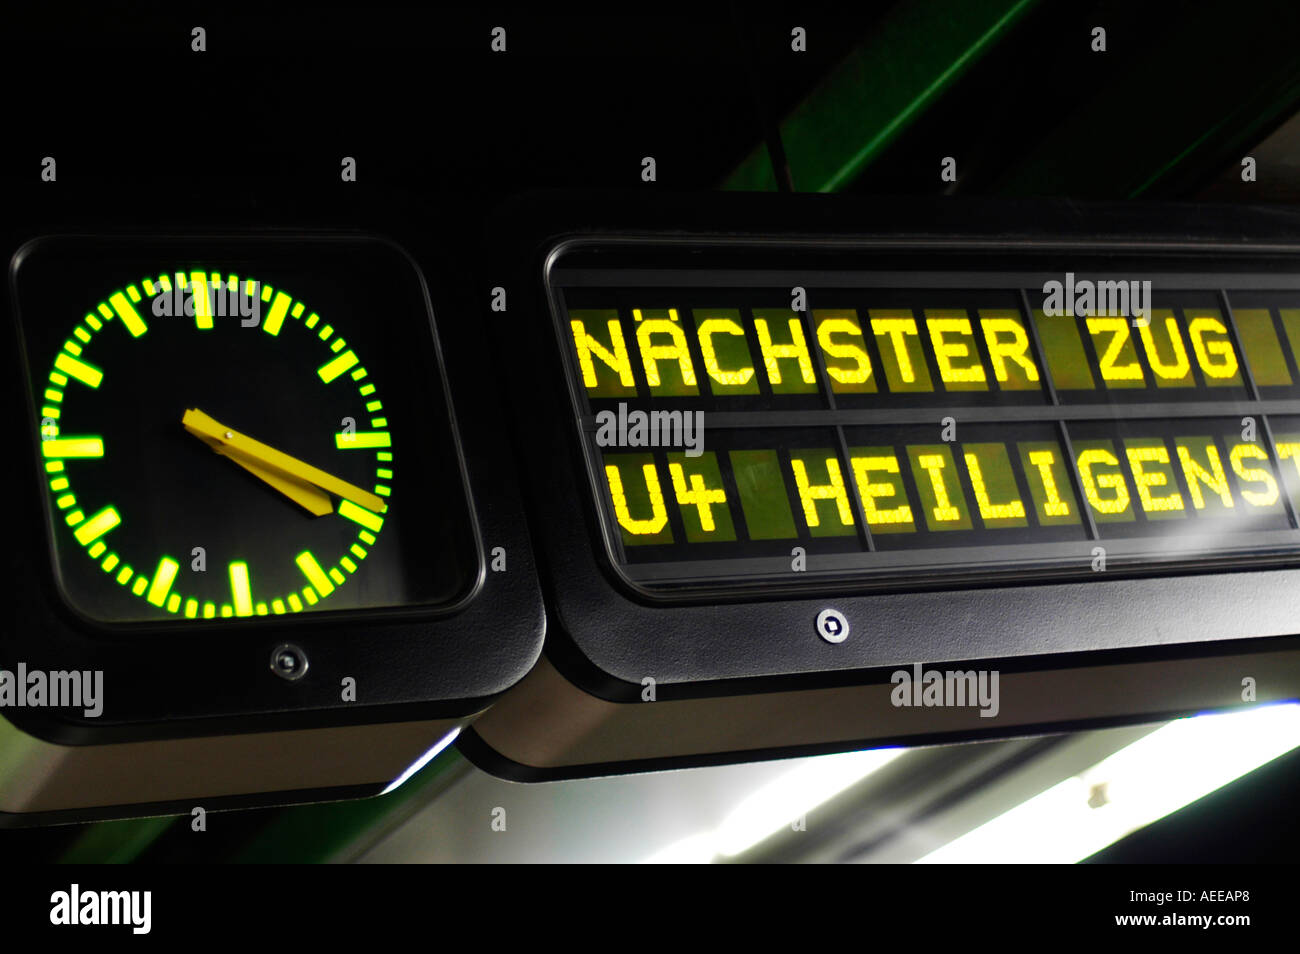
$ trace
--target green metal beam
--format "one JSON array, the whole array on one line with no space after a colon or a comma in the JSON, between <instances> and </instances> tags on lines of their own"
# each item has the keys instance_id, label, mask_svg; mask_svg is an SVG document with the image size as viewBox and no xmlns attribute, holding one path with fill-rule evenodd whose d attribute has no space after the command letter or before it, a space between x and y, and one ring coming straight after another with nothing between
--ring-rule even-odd
<instances>
[{"instance_id":1,"label":"green metal beam","mask_svg":"<svg viewBox=\"0 0 1300 954\"><path fill-rule=\"evenodd\" d=\"M1267 16L1224 15L1221 6L1189 6L1141 56L1110 76L1091 98L1025 149L1008 153L1006 169L992 187L1003 195L1069 195L1079 197L1112 198L1183 194L1198 187L1207 175L1237 160L1300 104L1300 59L1294 54L1294 37L1300 21L1294 0L1264 4ZM1265 19L1272 28L1260 29Z\"/></svg>"},{"instance_id":2,"label":"green metal beam","mask_svg":"<svg viewBox=\"0 0 1300 954\"><path fill-rule=\"evenodd\" d=\"M826 80L781 122L780 131L796 191L835 192L845 187L900 136L903 131L1006 35L1038 0L909 0L893 8L876 31L833 70ZM726 190L775 191L776 185L766 147L758 146L722 184Z\"/></svg>"},{"instance_id":3,"label":"green metal beam","mask_svg":"<svg viewBox=\"0 0 1300 954\"><path fill-rule=\"evenodd\" d=\"M164 816L98 823L90 826L72 843L58 859L59 864L126 864L134 861L178 819L174 816Z\"/></svg>"}]
</instances>

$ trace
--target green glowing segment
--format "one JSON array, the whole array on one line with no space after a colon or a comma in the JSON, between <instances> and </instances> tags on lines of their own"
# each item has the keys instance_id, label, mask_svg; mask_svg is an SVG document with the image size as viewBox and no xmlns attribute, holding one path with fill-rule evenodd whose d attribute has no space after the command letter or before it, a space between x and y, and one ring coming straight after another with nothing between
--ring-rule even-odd
<instances>
[{"instance_id":1,"label":"green glowing segment","mask_svg":"<svg viewBox=\"0 0 1300 954\"><path fill-rule=\"evenodd\" d=\"M212 602L204 602L202 612L204 619L211 619L215 617L216 613L216 605Z\"/></svg>"},{"instance_id":2,"label":"green glowing segment","mask_svg":"<svg viewBox=\"0 0 1300 954\"><path fill-rule=\"evenodd\" d=\"M210 298L208 292L207 275L203 272L197 271L190 274L190 279L192 299L194 303L194 313L197 328L205 330L213 328L213 319ZM219 282L219 274L213 277Z\"/></svg>"},{"instance_id":3,"label":"green glowing segment","mask_svg":"<svg viewBox=\"0 0 1300 954\"><path fill-rule=\"evenodd\" d=\"M121 519L117 511L111 505L104 508L78 527L74 534L78 542L83 545L89 545L120 524Z\"/></svg>"},{"instance_id":4,"label":"green glowing segment","mask_svg":"<svg viewBox=\"0 0 1300 954\"><path fill-rule=\"evenodd\" d=\"M269 313L263 325L263 330L273 336L278 336L292 299L283 292L279 292L276 296Z\"/></svg>"},{"instance_id":5,"label":"green glowing segment","mask_svg":"<svg viewBox=\"0 0 1300 954\"><path fill-rule=\"evenodd\" d=\"M121 292L116 292L109 299L115 312L121 319L133 337L139 337L147 331L147 326L133 306Z\"/></svg>"},{"instance_id":6,"label":"green glowing segment","mask_svg":"<svg viewBox=\"0 0 1300 954\"><path fill-rule=\"evenodd\" d=\"M196 600L192 598L185 599L184 615L188 618L192 619L197 617L198 609L198 604Z\"/></svg>"},{"instance_id":7,"label":"green glowing segment","mask_svg":"<svg viewBox=\"0 0 1300 954\"><path fill-rule=\"evenodd\" d=\"M308 580L315 592L310 589L303 592L309 603L315 603L317 591L321 596L327 596L334 590L334 586L324 572L310 551L302 551L295 559L298 566Z\"/></svg>"},{"instance_id":8,"label":"green glowing segment","mask_svg":"<svg viewBox=\"0 0 1300 954\"><path fill-rule=\"evenodd\" d=\"M132 587L132 593L137 596L143 595L146 589L149 584L149 580L142 575L137 577Z\"/></svg>"},{"instance_id":9,"label":"green glowing segment","mask_svg":"<svg viewBox=\"0 0 1300 954\"><path fill-rule=\"evenodd\" d=\"M342 374L350 369L358 363L358 359L353 351L348 350L320 367L317 373L324 383L330 383Z\"/></svg>"},{"instance_id":10,"label":"green glowing segment","mask_svg":"<svg viewBox=\"0 0 1300 954\"><path fill-rule=\"evenodd\" d=\"M330 569L329 576L339 585L344 584L345 578L340 570L336 567Z\"/></svg>"},{"instance_id":11,"label":"green glowing segment","mask_svg":"<svg viewBox=\"0 0 1300 954\"><path fill-rule=\"evenodd\" d=\"M49 439L41 442L43 456L47 458L99 458L104 456L103 440L96 436L94 437L78 437Z\"/></svg>"},{"instance_id":12,"label":"green glowing segment","mask_svg":"<svg viewBox=\"0 0 1300 954\"><path fill-rule=\"evenodd\" d=\"M347 500L342 500L339 505L338 510L339 515L351 520L372 531L378 532L382 526L383 518L374 513Z\"/></svg>"},{"instance_id":13,"label":"green glowing segment","mask_svg":"<svg viewBox=\"0 0 1300 954\"><path fill-rule=\"evenodd\" d=\"M98 388L104 375L100 369L88 363L61 352L56 358L54 364L58 370L92 388Z\"/></svg>"},{"instance_id":14,"label":"green glowing segment","mask_svg":"<svg viewBox=\"0 0 1300 954\"><path fill-rule=\"evenodd\" d=\"M336 449L362 449L386 447L392 446L389 432L373 432L335 433Z\"/></svg>"},{"instance_id":15,"label":"green glowing segment","mask_svg":"<svg viewBox=\"0 0 1300 954\"><path fill-rule=\"evenodd\" d=\"M161 607L167 598L179 568L177 561L168 557L163 557L160 561L150 584L147 599L151 604Z\"/></svg>"},{"instance_id":16,"label":"green glowing segment","mask_svg":"<svg viewBox=\"0 0 1300 954\"><path fill-rule=\"evenodd\" d=\"M166 604L167 611L174 614L178 611L181 603L181 598L179 594L173 593L169 595Z\"/></svg>"},{"instance_id":17,"label":"green glowing segment","mask_svg":"<svg viewBox=\"0 0 1300 954\"><path fill-rule=\"evenodd\" d=\"M252 615L253 613L248 567L246 563L239 561L229 563L229 572L234 609L236 615L243 617Z\"/></svg>"}]
</instances>

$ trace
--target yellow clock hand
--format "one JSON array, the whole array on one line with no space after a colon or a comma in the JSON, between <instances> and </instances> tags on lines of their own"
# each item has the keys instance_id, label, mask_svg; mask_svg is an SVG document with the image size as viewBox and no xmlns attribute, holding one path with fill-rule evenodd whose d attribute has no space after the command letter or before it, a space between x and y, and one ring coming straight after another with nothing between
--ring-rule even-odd
<instances>
[{"instance_id":1,"label":"yellow clock hand","mask_svg":"<svg viewBox=\"0 0 1300 954\"><path fill-rule=\"evenodd\" d=\"M310 483L289 477L282 473L263 466L255 461L221 445L209 442L216 453L226 457L284 494L302 506L315 516L323 516L333 512L333 506L328 494Z\"/></svg>"},{"instance_id":2,"label":"yellow clock hand","mask_svg":"<svg viewBox=\"0 0 1300 954\"><path fill-rule=\"evenodd\" d=\"M188 431L208 443L219 453L230 458L316 514L319 507L319 498L297 493L304 485L333 494L376 513L384 513L387 508L382 498L227 427L198 409L186 409L181 421ZM278 480L268 480L266 474L274 475ZM314 506L307 503L309 498Z\"/></svg>"}]
</instances>

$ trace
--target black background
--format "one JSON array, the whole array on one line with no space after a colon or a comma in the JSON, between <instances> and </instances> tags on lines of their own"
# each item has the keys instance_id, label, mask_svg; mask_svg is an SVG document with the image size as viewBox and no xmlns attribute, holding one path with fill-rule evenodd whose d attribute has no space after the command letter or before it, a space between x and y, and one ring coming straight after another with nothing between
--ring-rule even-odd
<instances>
[{"instance_id":1,"label":"black background","mask_svg":"<svg viewBox=\"0 0 1300 954\"><path fill-rule=\"evenodd\" d=\"M34 5L6 14L0 34L0 73L6 93L0 151L0 206L7 249L44 230L90 221L101 227L278 221L289 214L297 225L373 226L412 194L431 197L444 265L473 300L485 300L499 264L476 259L485 211L505 196L536 187L685 191L712 189L888 8L862 4L852 16L812 17L802 4L657 4L641 17L476 5L457 12L440 5L393 12L362 5L232 13L217 5L133 7L123 10ZM942 191L929 159L955 140L974 152L959 191L996 194L1009 154L1042 140L1124 66L1146 56L1185 21L1221 16L1221 4L1046 4L1018 31L1014 55L980 68L913 127L852 189L863 193L920 194ZM1200 860L1287 859L1280 827L1295 814L1277 809L1222 852L1197 855ZM1084 34L1100 11L1112 25L1112 55L1103 63L1061 37ZM1203 163L1164 182L1153 194L1186 196L1218 174L1218 166ZM1263 65L1294 35L1267 19L1255 25ZM1059 186L1064 194L1123 197L1101 174ZM4 833L14 856L39 857L49 848L20 833ZM789 56L789 23L804 22L812 40L806 56ZM498 22L509 27L509 55L491 54L488 32ZM208 53L191 53L189 29L199 23L208 29ZM339 182L339 159L357 157L359 182ZM58 184L40 182L40 160L58 157ZM640 159L656 156L659 182L640 182ZM1197 50L1187 49L1183 67L1194 68ZM161 860L194 860L191 849ZM1155 847L1143 860L1168 856ZM40 898L26 911L44 914Z\"/></svg>"}]
</instances>

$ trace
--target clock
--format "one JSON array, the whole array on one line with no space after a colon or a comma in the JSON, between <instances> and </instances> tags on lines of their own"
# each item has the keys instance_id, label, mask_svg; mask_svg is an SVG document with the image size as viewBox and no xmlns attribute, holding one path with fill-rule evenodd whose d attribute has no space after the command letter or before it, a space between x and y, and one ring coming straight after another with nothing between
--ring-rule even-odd
<instances>
[{"instance_id":1,"label":"clock","mask_svg":"<svg viewBox=\"0 0 1300 954\"><path fill-rule=\"evenodd\" d=\"M95 624L215 623L327 612L447 607L465 596L477 575L476 555L454 458L427 442L429 415L422 373L404 353L400 332L381 318L410 311L409 295L420 290L383 245L362 243L341 256L339 247L298 246L295 251L172 244L166 248L133 245L108 255L81 245L36 250L19 263L15 277L33 405L30 431L36 439L54 576L70 609Z\"/></svg>"}]
</instances>

